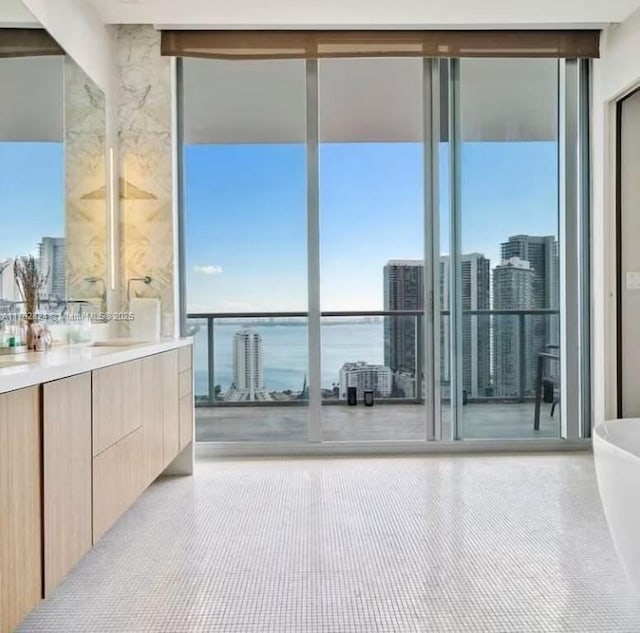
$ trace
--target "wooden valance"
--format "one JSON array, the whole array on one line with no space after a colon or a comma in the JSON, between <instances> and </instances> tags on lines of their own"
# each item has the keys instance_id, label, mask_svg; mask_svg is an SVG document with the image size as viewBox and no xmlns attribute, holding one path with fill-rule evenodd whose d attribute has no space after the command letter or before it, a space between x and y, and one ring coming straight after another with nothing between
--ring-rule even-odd
<instances>
[{"instance_id":1,"label":"wooden valance","mask_svg":"<svg viewBox=\"0 0 640 633\"><path fill-rule=\"evenodd\" d=\"M488 57L503 58L526 57L565 58L595 58L599 56L599 31L595 30L412 30L377 31L363 30L167 30L162 32L161 49L163 56L198 57L221 59L314 59L348 57Z\"/></svg>"},{"instance_id":2,"label":"wooden valance","mask_svg":"<svg viewBox=\"0 0 640 633\"><path fill-rule=\"evenodd\" d=\"M50 34L46 30L38 28L33 29L29 28L0 28L0 58L55 55L64 55L65 52Z\"/></svg>"}]
</instances>

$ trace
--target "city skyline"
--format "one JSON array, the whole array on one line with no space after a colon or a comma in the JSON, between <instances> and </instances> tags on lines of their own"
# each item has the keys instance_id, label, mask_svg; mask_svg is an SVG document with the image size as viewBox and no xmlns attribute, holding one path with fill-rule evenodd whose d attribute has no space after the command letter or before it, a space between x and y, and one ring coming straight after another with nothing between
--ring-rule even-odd
<instances>
[{"instance_id":1,"label":"city skyline","mask_svg":"<svg viewBox=\"0 0 640 633\"><path fill-rule=\"evenodd\" d=\"M46 271L47 277L46 284L40 294L40 301L53 300L57 302L66 300L66 276L65 239L60 237L42 236L38 242L36 261L40 271ZM15 261L21 257L25 257L29 255L19 255L13 258L0 259L0 304L11 304L22 301L21 295L15 279L14 270Z\"/></svg>"},{"instance_id":2,"label":"city skyline","mask_svg":"<svg viewBox=\"0 0 640 633\"><path fill-rule=\"evenodd\" d=\"M492 318L462 314L462 388L468 398L502 397L515 398L532 394L537 354L546 350L556 331L550 324L549 317L527 316L523 327L515 317L496 315ZM557 242L553 236L533 236L518 234L501 242L501 252L509 259L501 260L492 270L489 260L480 253L461 254L462 310L531 310L552 308L557 302ZM415 317L387 316L383 318L383 364L376 364L357 358L345 351L337 379L338 396L344 400L348 386L371 390L383 397L418 398L416 371L416 354L418 342ZM385 310L424 310L424 263L419 260L392 260L383 267L383 289ZM237 337L256 338L254 357L259 358L260 392L271 392L269 384L262 382L264 376L262 338L247 327L234 333L233 370L234 379L225 400L264 399L239 394L238 363L246 368L247 347L239 354L237 348ZM445 388L450 382L448 352L450 330L447 317L443 316L441 321L440 380ZM439 272L440 303L443 311L449 311L449 256L441 256ZM515 252L530 257L543 270L538 273L529 261L516 257ZM300 392L291 389L290 397L296 398ZM520 335L526 336L521 345ZM524 358L519 357L524 349Z\"/></svg>"},{"instance_id":3,"label":"city skyline","mask_svg":"<svg viewBox=\"0 0 640 633\"><path fill-rule=\"evenodd\" d=\"M552 316L518 316L495 315L491 318L462 314L460 326L462 331L462 387L467 397L481 398L493 395L504 397L517 397L532 394L538 354L558 343L559 330ZM481 253L463 253L460 257L460 306L463 311L488 310L522 310L557 309L559 304L558 246L554 236L511 235L501 245L502 258L492 269L490 261ZM420 378L417 357L418 336L415 317L385 316L384 321L384 363L393 371L393 392L406 397L417 397L417 382ZM383 269L384 310L424 310L424 263L419 260L391 260ZM444 383L451 381L448 349L451 333L449 316L442 316L440 326L440 379ZM445 312L451 310L449 298L450 256L441 256L439 263L439 285L440 309Z\"/></svg>"},{"instance_id":4,"label":"city skyline","mask_svg":"<svg viewBox=\"0 0 640 633\"><path fill-rule=\"evenodd\" d=\"M66 300L66 272L65 249L65 239L60 237L55 237L43 236L39 242L38 251L38 262L40 270L48 275L46 285L41 294L41 299L46 299L53 298L57 300Z\"/></svg>"}]
</instances>

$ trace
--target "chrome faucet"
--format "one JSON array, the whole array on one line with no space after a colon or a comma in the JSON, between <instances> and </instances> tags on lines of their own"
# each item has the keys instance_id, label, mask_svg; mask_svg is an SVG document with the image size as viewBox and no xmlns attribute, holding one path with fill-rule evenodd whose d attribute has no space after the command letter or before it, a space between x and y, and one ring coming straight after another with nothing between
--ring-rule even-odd
<instances>
[{"instance_id":1,"label":"chrome faucet","mask_svg":"<svg viewBox=\"0 0 640 633\"><path fill-rule=\"evenodd\" d=\"M106 285L104 279L98 277L92 276L88 276L90 277L85 277L84 280L85 281L90 284L94 285L100 283L102 286L102 292L100 296L103 298L106 296Z\"/></svg>"},{"instance_id":2,"label":"chrome faucet","mask_svg":"<svg viewBox=\"0 0 640 633\"><path fill-rule=\"evenodd\" d=\"M127 283L127 299L130 303L131 297L131 286L132 282L141 282L147 285L151 284L152 278L149 276L143 276L145 277L134 278L130 278Z\"/></svg>"}]
</instances>

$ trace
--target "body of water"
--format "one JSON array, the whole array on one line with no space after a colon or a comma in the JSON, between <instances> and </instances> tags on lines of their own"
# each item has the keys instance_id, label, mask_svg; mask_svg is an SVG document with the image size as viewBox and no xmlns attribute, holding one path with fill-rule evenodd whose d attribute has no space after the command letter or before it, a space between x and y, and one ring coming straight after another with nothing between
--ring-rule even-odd
<instances>
[{"instance_id":1,"label":"body of water","mask_svg":"<svg viewBox=\"0 0 640 633\"><path fill-rule=\"evenodd\" d=\"M252 329L260 333L263 338L265 387L267 391L301 391L307 371L307 328L305 324L286 324L251 325ZM346 362L363 361L374 364L384 364L384 344L383 325L381 321L357 323L349 322L324 325L321 330L322 342L322 387L329 389L338 381L340 367ZM214 332L215 384L221 386L224 393L232 383L233 359L233 335L243 327L238 324L216 322ZM194 352L196 395L207 395L207 325L201 327L195 338Z\"/></svg>"}]
</instances>

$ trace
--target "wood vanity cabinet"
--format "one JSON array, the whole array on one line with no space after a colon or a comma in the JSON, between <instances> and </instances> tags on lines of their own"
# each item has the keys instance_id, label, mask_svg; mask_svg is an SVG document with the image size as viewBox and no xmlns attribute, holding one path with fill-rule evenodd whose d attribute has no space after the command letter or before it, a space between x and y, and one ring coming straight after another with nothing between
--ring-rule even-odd
<instances>
[{"instance_id":1,"label":"wood vanity cabinet","mask_svg":"<svg viewBox=\"0 0 640 633\"><path fill-rule=\"evenodd\" d=\"M193 439L193 396L191 356L191 346L145 358L143 368L143 422L145 442L145 456L147 479L149 483L157 477Z\"/></svg>"},{"instance_id":2,"label":"wood vanity cabinet","mask_svg":"<svg viewBox=\"0 0 640 633\"><path fill-rule=\"evenodd\" d=\"M96 456L142 426L142 366L144 359L140 359L93 370L93 455Z\"/></svg>"},{"instance_id":3,"label":"wood vanity cabinet","mask_svg":"<svg viewBox=\"0 0 640 633\"><path fill-rule=\"evenodd\" d=\"M179 389L178 380L178 350L173 350L143 359L142 378L142 420L144 443L145 477L146 485L150 484L173 460L179 452L179 421L178 398Z\"/></svg>"},{"instance_id":4,"label":"wood vanity cabinet","mask_svg":"<svg viewBox=\"0 0 640 633\"><path fill-rule=\"evenodd\" d=\"M91 373L82 374L43 384L43 516L44 538L44 594L46 598L92 546L92 414Z\"/></svg>"},{"instance_id":5,"label":"wood vanity cabinet","mask_svg":"<svg viewBox=\"0 0 640 633\"><path fill-rule=\"evenodd\" d=\"M183 439L180 400L180 348L124 363L93 371L93 539L94 543L114 524L150 483L158 477L180 452Z\"/></svg>"},{"instance_id":6,"label":"wood vanity cabinet","mask_svg":"<svg viewBox=\"0 0 640 633\"><path fill-rule=\"evenodd\" d=\"M18 624L40 601L42 589L41 545L42 541L41 510L41 464L40 386L34 386L0 395L0 633L10 633Z\"/></svg>"},{"instance_id":7,"label":"wood vanity cabinet","mask_svg":"<svg viewBox=\"0 0 640 633\"><path fill-rule=\"evenodd\" d=\"M193 440L194 420L193 370L192 369L192 346L187 346L179 348L179 362L178 366L179 374L179 450L181 451Z\"/></svg>"},{"instance_id":8,"label":"wood vanity cabinet","mask_svg":"<svg viewBox=\"0 0 640 633\"><path fill-rule=\"evenodd\" d=\"M93 459L93 543L95 544L126 511L143 491L145 485L144 472L144 447L143 428L138 428Z\"/></svg>"},{"instance_id":9,"label":"wood vanity cabinet","mask_svg":"<svg viewBox=\"0 0 640 633\"><path fill-rule=\"evenodd\" d=\"M97 542L138 497L147 483L145 470L143 416L143 369L146 358L104 367L92 372L93 468L93 543Z\"/></svg>"},{"instance_id":10,"label":"wood vanity cabinet","mask_svg":"<svg viewBox=\"0 0 640 633\"><path fill-rule=\"evenodd\" d=\"M161 390L163 405L163 434L164 438L163 451L163 470L173 461L180 451L179 403L178 349L158 355L162 366L163 380ZM156 386L155 391L159 391Z\"/></svg>"},{"instance_id":11,"label":"wood vanity cabinet","mask_svg":"<svg viewBox=\"0 0 640 633\"><path fill-rule=\"evenodd\" d=\"M142 382L143 386L142 395L143 426L145 471L144 475L147 486L164 470L164 429L163 398L159 396L161 389L157 386L162 384L163 374L163 365L160 359L162 355L156 355L143 358L142 373Z\"/></svg>"},{"instance_id":12,"label":"wood vanity cabinet","mask_svg":"<svg viewBox=\"0 0 640 633\"><path fill-rule=\"evenodd\" d=\"M193 386L191 345L5 393L0 395L0 633L11 633L42 598L48 596L74 566L193 439Z\"/></svg>"}]
</instances>

